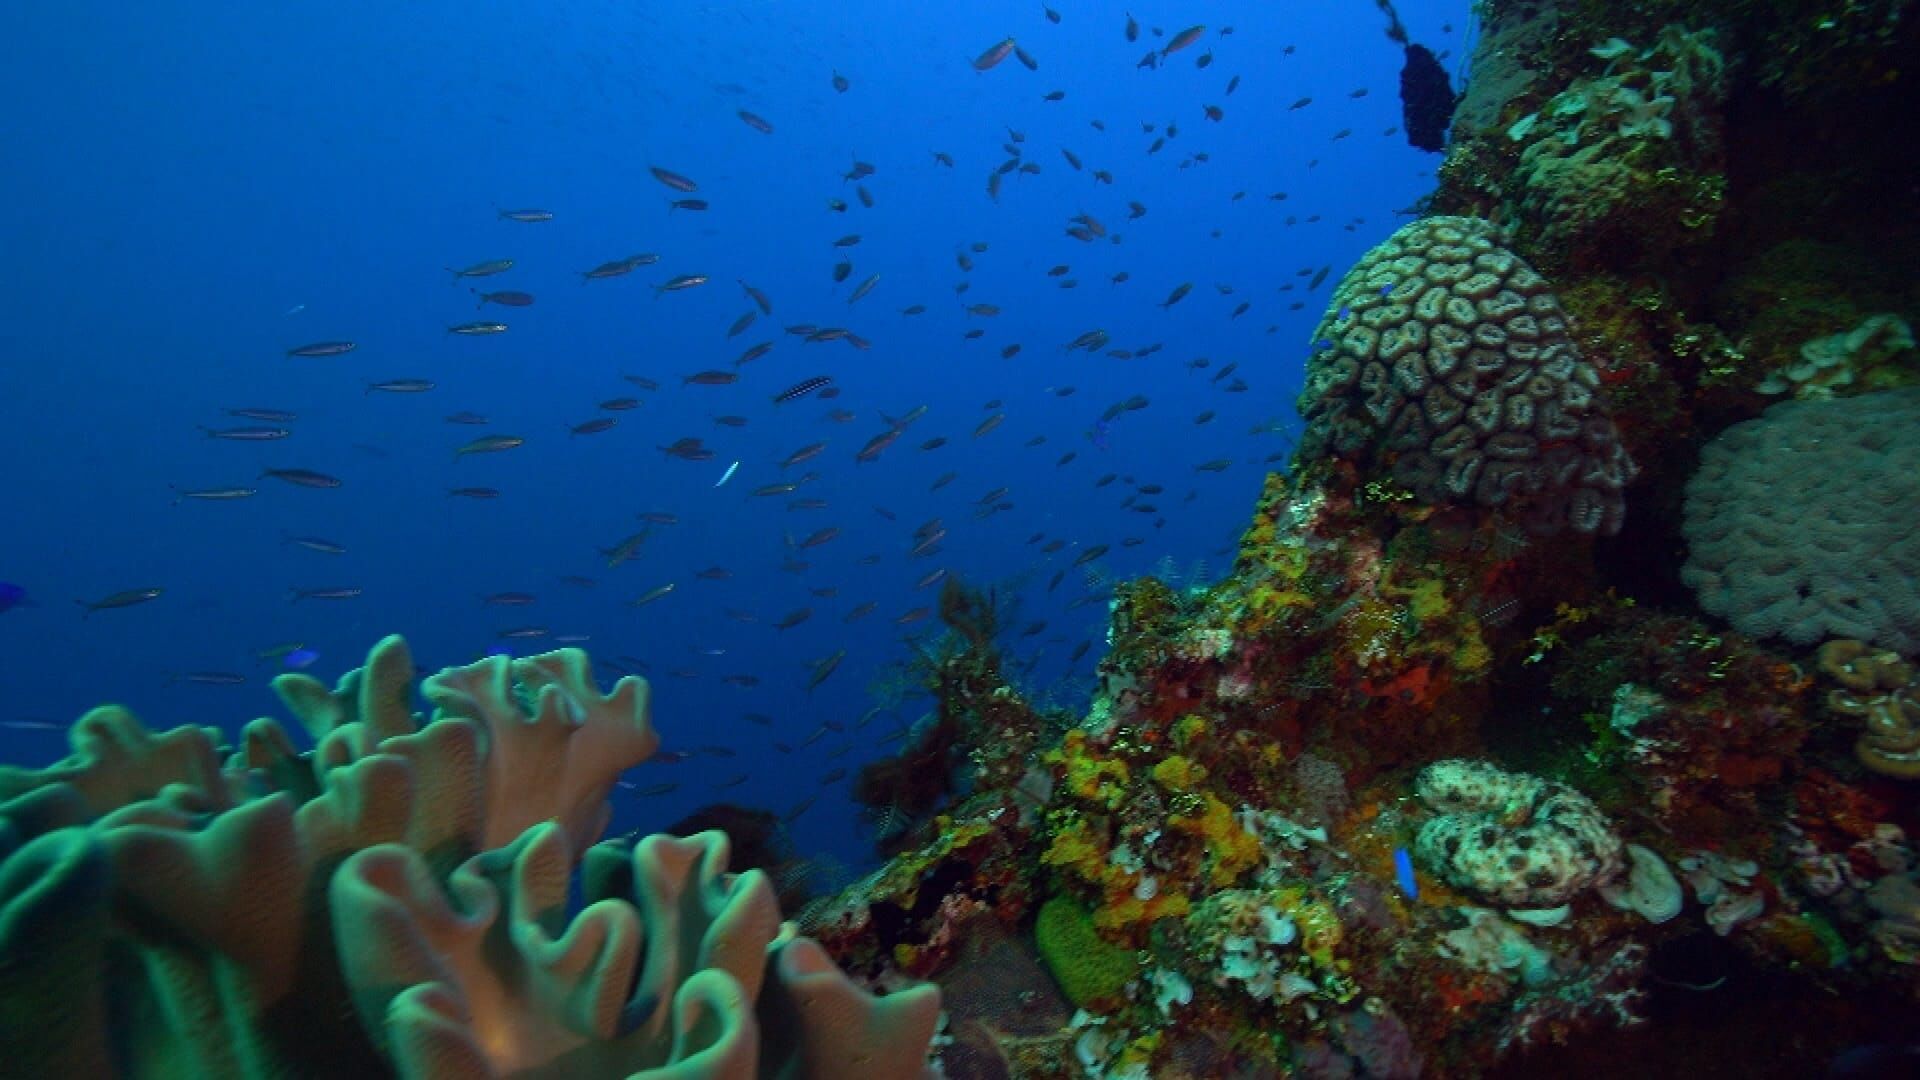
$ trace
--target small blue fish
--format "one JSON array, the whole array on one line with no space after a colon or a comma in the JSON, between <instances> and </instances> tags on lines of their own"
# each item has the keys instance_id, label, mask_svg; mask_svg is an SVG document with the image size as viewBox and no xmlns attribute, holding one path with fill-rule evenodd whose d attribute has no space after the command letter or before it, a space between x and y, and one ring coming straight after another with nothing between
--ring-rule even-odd
<instances>
[{"instance_id":1,"label":"small blue fish","mask_svg":"<svg viewBox=\"0 0 1920 1080\"><path fill-rule=\"evenodd\" d=\"M18 607L29 606L31 602L25 589L18 585L6 582L0 582L0 614Z\"/></svg>"},{"instance_id":2,"label":"small blue fish","mask_svg":"<svg viewBox=\"0 0 1920 1080\"><path fill-rule=\"evenodd\" d=\"M1339 309L1336 320L1343 321L1351 317L1351 307L1343 306Z\"/></svg>"},{"instance_id":3,"label":"small blue fish","mask_svg":"<svg viewBox=\"0 0 1920 1080\"><path fill-rule=\"evenodd\" d=\"M1335 347L1335 343L1328 339L1322 339L1313 343L1316 349L1331 349Z\"/></svg>"},{"instance_id":4,"label":"small blue fish","mask_svg":"<svg viewBox=\"0 0 1920 1080\"><path fill-rule=\"evenodd\" d=\"M290 670L304 670L319 660L320 654L315 650L309 648L301 647L290 651L283 658L283 665Z\"/></svg>"},{"instance_id":5,"label":"small blue fish","mask_svg":"<svg viewBox=\"0 0 1920 1080\"><path fill-rule=\"evenodd\" d=\"M1408 851L1404 846L1394 850L1394 858L1398 887L1409 900L1417 899L1419 890L1412 861Z\"/></svg>"},{"instance_id":6,"label":"small blue fish","mask_svg":"<svg viewBox=\"0 0 1920 1080\"><path fill-rule=\"evenodd\" d=\"M1383 297L1389 296L1393 287L1392 285L1386 285L1381 287L1380 294Z\"/></svg>"}]
</instances>

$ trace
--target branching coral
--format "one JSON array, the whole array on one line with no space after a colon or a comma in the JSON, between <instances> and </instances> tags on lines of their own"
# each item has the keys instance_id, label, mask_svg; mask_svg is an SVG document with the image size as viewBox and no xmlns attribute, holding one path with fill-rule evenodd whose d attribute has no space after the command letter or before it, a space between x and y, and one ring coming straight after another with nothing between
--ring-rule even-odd
<instances>
[{"instance_id":1,"label":"branching coral","mask_svg":"<svg viewBox=\"0 0 1920 1080\"><path fill-rule=\"evenodd\" d=\"M578 649L517 661L493 658L428 679L425 694L440 707L424 726L409 711L412 666L403 642L391 637L333 691L305 677L284 677L275 686L319 742L303 755L271 720L248 726L244 749L222 769L212 732L189 728L153 736L122 708L95 709L73 729L74 755L48 769L0 771L0 964L0 1032L13 1068L42 1075L141 1076L385 1075L450 1078L530 1073L730 1078L760 1069L800 1076L919 1075L938 1009L938 993L922 988L875 1001L851 985L815 945L788 937L764 873L727 874L727 841L718 833L599 846L586 853L586 909L569 920L566 899L573 866L604 825L607 794L617 776L655 749L645 681L627 678L603 696Z\"/></svg>"}]
</instances>

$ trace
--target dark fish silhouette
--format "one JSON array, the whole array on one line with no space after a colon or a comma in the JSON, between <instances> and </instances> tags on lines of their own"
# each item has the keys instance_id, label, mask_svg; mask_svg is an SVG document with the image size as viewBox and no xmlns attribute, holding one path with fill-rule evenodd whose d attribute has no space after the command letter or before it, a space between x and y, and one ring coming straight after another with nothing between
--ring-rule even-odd
<instances>
[{"instance_id":1,"label":"dark fish silhouette","mask_svg":"<svg viewBox=\"0 0 1920 1080\"><path fill-rule=\"evenodd\" d=\"M1447 129L1458 100L1445 70L1433 53L1425 47L1411 42L1390 0L1376 0L1379 7L1389 17L1388 37L1404 47L1405 59L1400 78L1400 93L1403 109L1403 124L1410 145L1429 152L1441 152L1445 147Z\"/></svg>"}]
</instances>

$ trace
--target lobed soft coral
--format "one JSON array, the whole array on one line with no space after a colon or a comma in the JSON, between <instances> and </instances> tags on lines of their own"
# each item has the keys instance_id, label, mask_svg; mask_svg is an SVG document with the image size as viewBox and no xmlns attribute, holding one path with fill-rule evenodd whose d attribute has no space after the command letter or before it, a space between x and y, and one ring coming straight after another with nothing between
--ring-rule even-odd
<instances>
[{"instance_id":1,"label":"lobed soft coral","mask_svg":"<svg viewBox=\"0 0 1920 1080\"><path fill-rule=\"evenodd\" d=\"M1824 643L1816 655L1821 670L1842 685L1828 693L1828 705L1833 711L1864 720L1866 729L1855 742L1855 753L1861 763L1878 774L1903 779L1920 779L1920 679L1912 665L1894 653L1874 650L1858 640L1841 639Z\"/></svg>"},{"instance_id":2,"label":"lobed soft coral","mask_svg":"<svg viewBox=\"0 0 1920 1080\"><path fill-rule=\"evenodd\" d=\"M940 1005L929 987L874 1000L848 981L818 947L785 932L765 873L730 874L724 835L595 845L615 778L655 749L645 681L628 677L602 695L578 649L513 662L495 657L427 680L435 715L422 725L409 710L412 665L403 641L389 637L333 691L304 676L284 676L275 687L318 740L314 751L299 754L278 724L257 720L224 768L213 732L189 727L154 736L122 708L97 709L74 726L72 757L44 770L0 769L0 994L0 1041L22 1074L106 1077L631 1075L678 1078L754 1076L919 1076ZM587 909L567 917L568 883L585 852Z\"/></svg>"}]
</instances>

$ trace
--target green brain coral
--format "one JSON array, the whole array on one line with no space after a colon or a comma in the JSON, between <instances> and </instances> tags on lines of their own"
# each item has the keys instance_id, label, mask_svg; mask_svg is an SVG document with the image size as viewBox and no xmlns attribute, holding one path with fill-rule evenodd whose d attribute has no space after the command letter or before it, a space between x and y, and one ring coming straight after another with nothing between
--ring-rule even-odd
<instances>
[{"instance_id":1,"label":"green brain coral","mask_svg":"<svg viewBox=\"0 0 1920 1080\"><path fill-rule=\"evenodd\" d=\"M1101 939L1089 911L1071 898L1056 896L1040 907L1034 934L1040 955L1070 1001L1079 1007L1092 1008L1100 1002L1118 999L1137 969L1134 952Z\"/></svg>"}]
</instances>

